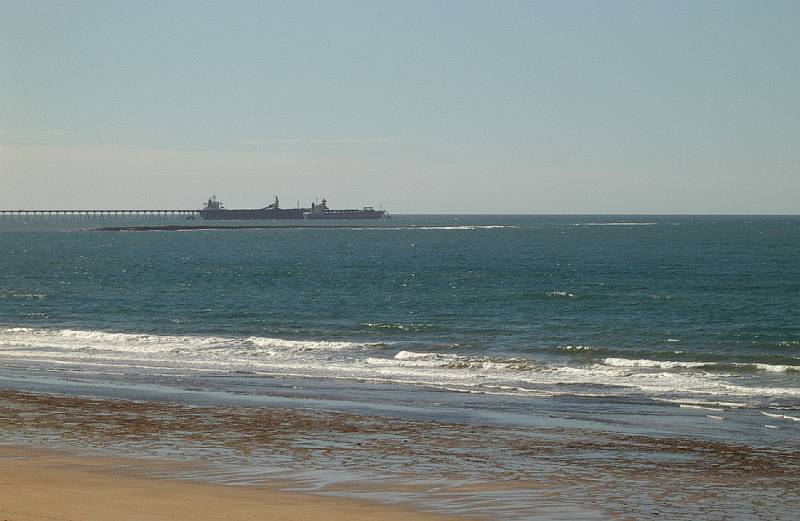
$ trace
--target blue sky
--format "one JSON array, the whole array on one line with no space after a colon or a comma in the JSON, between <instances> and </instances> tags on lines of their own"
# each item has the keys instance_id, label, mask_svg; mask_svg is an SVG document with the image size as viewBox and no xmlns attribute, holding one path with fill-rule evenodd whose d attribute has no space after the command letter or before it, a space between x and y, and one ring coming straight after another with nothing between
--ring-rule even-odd
<instances>
[{"instance_id":1,"label":"blue sky","mask_svg":"<svg viewBox=\"0 0 800 521\"><path fill-rule=\"evenodd\" d=\"M800 199L800 2L480 2L452 1L392 2L0 1L0 207L107 206L134 207L196 207L212 192L231 207L264 205L275 192L286 202L327 196L335 207L381 203L394 212L448 212L797 213Z\"/></svg>"}]
</instances>

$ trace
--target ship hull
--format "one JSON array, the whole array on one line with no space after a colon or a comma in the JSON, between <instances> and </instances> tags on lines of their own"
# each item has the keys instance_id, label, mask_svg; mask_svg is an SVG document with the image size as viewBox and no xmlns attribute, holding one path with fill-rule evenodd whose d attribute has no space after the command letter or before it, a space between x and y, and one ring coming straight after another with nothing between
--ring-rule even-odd
<instances>
[{"instance_id":1,"label":"ship hull","mask_svg":"<svg viewBox=\"0 0 800 521\"><path fill-rule=\"evenodd\" d=\"M373 220L390 218L384 211L380 210L331 210L324 212L307 212L303 215L305 219L320 220L352 219Z\"/></svg>"},{"instance_id":2,"label":"ship hull","mask_svg":"<svg viewBox=\"0 0 800 521\"><path fill-rule=\"evenodd\" d=\"M202 219L207 220L285 220L289 219L300 220L304 218L304 213L308 209L285 209L265 208L263 209L208 209L200 210L199 214Z\"/></svg>"}]
</instances>

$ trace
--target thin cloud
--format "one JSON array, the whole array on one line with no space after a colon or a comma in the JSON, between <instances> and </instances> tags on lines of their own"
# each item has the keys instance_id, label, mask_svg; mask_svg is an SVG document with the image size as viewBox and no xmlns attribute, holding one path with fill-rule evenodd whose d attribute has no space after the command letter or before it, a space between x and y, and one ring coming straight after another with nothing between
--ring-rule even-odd
<instances>
[{"instance_id":1,"label":"thin cloud","mask_svg":"<svg viewBox=\"0 0 800 521\"><path fill-rule=\"evenodd\" d=\"M0 129L0 141L5 142L15 142L26 141L30 142L35 141L47 141L55 138L64 136L67 133L62 129L51 129L29 130L20 130Z\"/></svg>"},{"instance_id":2,"label":"thin cloud","mask_svg":"<svg viewBox=\"0 0 800 521\"><path fill-rule=\"evenodd\" d=\"M383 144L396 144L410 142L406 139L384 138L376 137L356 138L299 138L277 139L251 139L243 140L241 143L245 145L360 145Z\"/></svg>"}]
</instances>

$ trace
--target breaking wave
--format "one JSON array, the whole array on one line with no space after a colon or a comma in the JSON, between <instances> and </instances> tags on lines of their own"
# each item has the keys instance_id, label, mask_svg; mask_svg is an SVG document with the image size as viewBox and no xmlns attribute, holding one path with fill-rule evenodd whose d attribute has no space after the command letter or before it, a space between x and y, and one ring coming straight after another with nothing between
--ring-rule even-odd
<instances>
[{"instance_id":1,"label":"breaking wave","mask_svg":"<svg viewBox=\"0 0 800 521\"><path fill-rule=\"evenodd\" d=\"M576 226L651 226L659 224L655 222L592 222L590 223L579 223L573 224Z\"/></svg>"},{"instance_id":2,"label":"breaking wave","mask_svg":"<svg viewBox=\"0 0 800 521\"><path fill-rule=\"evenodd\" d=\"M549 297L573 298L576 298L576 295L572 293L565 291L550 291L545 294Z\"/></svg>"},{"instance_id":3,"label":"breaking wave","mask_svg":"<svg viewBox=\"0 0 800 521\"><path fill-rule=\"evenodd\" d=\"M511 225L445 225L439 226L434 225L430 226L414 226L413 229L424 230L468 230L491 229L510 229L517 228L517 226Z\"/></svg>"},{"instance_id":4,"label":"breaking wave","mask_svg":"<svg viewBox=\"0 0 800 521\"><path fill-rule=\"evenodd\" d=\"M380 330L401 331L405 332L409 331L413 332L426 331L434 329L434 325L427 323L388 323L378 322L376 323L367 323L363 325L366 327L372 329Z\"/></svg>"},{"instance_id":5,"label":"breaking wave","mask_svg":"<svg viewBox=\"0 0 800 521\"><path fill-rule=\"evenodd\" d=\"M353 349L367 349L380 347L380 344L337 341L305 340L292 340L277 338L251 336L242 338L213 336L173 335L162 335L135 333L122 333L65 329L57 330L26 328L0 328L0 349L6 350L11 347L34 349L45 349L49 348L66 351L108 351L124 353L181 353L188 349L193 351L212 350L226 350L237 351L261 348L291 352L304 351L331 351Z\"/></svg>"},{"instance_id":6,"label":"breaking wave","mask_svg":"<svg viewBox=\"0 0 800 521\"><path fill-rule=\"evenodd\" d=\"M800 398L797 375L800 365L666 360L612 356L606 348L587 346L562 346L541 357L519 356L498 356L472 352L467 348L442 353L447 346L426 346L420 344L313 339L289 339L255 336L239 337L147 334L65 329L0 328L0 359L8 365L71 367L82 371L95 372L112 371L131 375L217 373L256 374L400 383L491 394L582 395L623 396L640 394L663 397L683 396L684 400L699 397L731 397Z\"/></svg>"},{"instance_id":7,"label":"breaking wave","mask_svg":"<svg viewBox=\"0 0 800 521\"><path fill-rule=\"evenodd\" d=\"M694 362L650 360L614 358L605 358L602 362L606 365L614 367L639 368L649 368L672 369L680 368L701 369L713 371L732 371L736 372L763 371L777 373L800 372L800 365L778 365L759 363L734 363L712 362Z\"/></svg>"},{"instance_id":8,"label":"breaking wave","mask_svg":"<svg viewBox=\"0 0 800 521\"><path fill-rule=\"evenodd\" d=\"M516 225L414 225L398 226L382 225L380 226L360 227L356 226L347 228L352 230L379 231L389 231L398 230L402 231L425 230L449 231L456 230L480 230L503 229L515 229L520 227Z\"/></svg>"}]
</instances>

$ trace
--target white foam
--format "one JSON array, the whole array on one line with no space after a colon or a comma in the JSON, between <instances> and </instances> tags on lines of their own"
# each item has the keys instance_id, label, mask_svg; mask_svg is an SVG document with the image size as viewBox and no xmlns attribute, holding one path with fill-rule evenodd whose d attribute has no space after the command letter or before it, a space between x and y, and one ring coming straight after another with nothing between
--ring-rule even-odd
<instances>
[{"instance_id":1,"label":"white foam","mask_svg":"<svg viewBox=\"0 0 800 521\"><path fill-rule=\"evenodd\" d=\"M531 370L535 367L534 363L526 359L520 358L476 357L463 356L447 353L426 353L407 351L400 351L392 359L398 361L405 367L433 367L453 369L473 369L496 370L503 372L510 370L519 371ZM369 358L367 363L382 365L386 365L387 360L383 358Z\"/></svg>"},{"instance_id":2,"label":"white foam","mask_svg":"<svg viewBox=\"0 0 800 521\"><path fill-rule=\"evenodd\" d=\"M772 418L789 420L794 421L800 421L800 418L782 414L776 414L764 412L762 410L762 414L768 417Z\"/></svg>"},{"instance_id":3,"label":"white foam","mask_svg":"<svg viewBox=\"0 0 800 521\"><path fill-rule=\"evenodd\" d=\"M84 349L97 348L101 350L151 352L163 352L183 348L236 348L261 347L278 348L290 350L324 350L365 349L379 347L379 344L316 340L292 340L277 338L251 336L245 338L210 336L178 335L161 335L130 333L120 333L64 329L60 330L40 330L29 328L0 328L0 345L12 345L36 347L52 346L61 348Z\"/></svg>"},{"instance_id":4,"label":"white foam","mask_svg":"<svg viewBox=\"0 0 800 521\"><path fill-rule=\"evenodd\" d=\"M576 223L575 226L651 226L659 223L654 222L592 222L590 223Z\"/></svg>"},{"instance_id":5,"label":"white foam","mask_svg":"<svg viewBox=\"0 0 800 521\"><path fill-rule=\"evenodd\" d=\"M297 340L254 336L241 338L216 336L160 335L63 329L0 328L0 360L5 364L58 364L80 370L127 372L133 374L176 374L216 372L247 372L261 374L390 382L505 394L535 394L594 393L620 395L633 393L672 399L687 396L680 403L710 407L746 406L721 397L800 397L800 388L776 385L772 387L747 385L733 375L679 369L706 364L695 363L607 358L604 363L586 364L571 361L543 363L525 358L477 356L447 352L395 351L390 345L330 340ZM588 346L564 346L565 350L593 350ZM700 396L712 397L705 403L691 401Z\"/></svg>"},{"instance_id":6,"label":"white foam","mask_svg":"<svg viewBox=\"0 0 800 521\"><path fill-rule=\"evenodd\" d=\"M775 365L767 364L758 363L754 364L750 364L754 367L760 370L771 372L783 373L790 372L800 372L800 366L786 365Z\"/></svg>"},{"instance_id":7,"label":"white foam","mask_svg":"<svg viewBox=\"0 0 800 521\"><path fill-rule=\"evenodd\" d=\"M705 366L710 364L703 362L688 362L666 361L661 361L644 359L604 358L603 364L614 367L651 368L663 368L667 369L678 368L692 368Z\"/></svg>"},{"instance_id":8,"label":"white foam","mask_svg":"<svg viewBox=\"0 0 800 521\"><path fill-rule=\"evenodd\" d=\"M786 365L777 365L758 363L736 363L702 362L664 361L644 359L605 358L602 364L615 367L648 368L660 368L664 369L687 368L701 368L699 367L711 368L717 366L731 366L743 368L751 368L768 372L783 373L796 371L800 373L800 366Z\"/></svg>"},{"instance_id":9,"label":"white foam","mask_svg":"<svg viewBox=\"0 0 800 521\"><path fill-rule=\"evenodd\" d=\"M704 406L691 404L679 404L680 409L681 408L696 409L704 410L719 411L724 411L724 409L723 408L713 407Z\"/></svg>"},{"instance_id":10,"label":"white foam","mask_svg":"<svg viewBox=\"0 0 800 521\"><path fill-rule=\"evenodd\" d=\"M391 227L387 226L368 228L371 230L438 230L444 231L457 230L474 230L497 229L513 229L519 227L515 225L425 225L423 226Z\"/></svg>"},{"instance_id":11,"label":"white foam","mask_svg":"<svg viewBox=\"0 0 800 521\"><path fill-rule=\"evenodd\" d=\"M716 406L728 408L745 408L749 407L749 404L741 402L711 401L695 400L679 399L661 398L655 397L654 400L663 402L679 404L698 405L702 406L705 405Z\"/></svg>"},{"instance_id":12,"label":"white foam","mask_svg":"<svg viewBox=\"0 0 800 521\"><path fill-rule=\"evenodd\" d=\"M554 297L576 298L576 294L570 293L566 291L551 291L546 293L547 296Z\"/></svg>"},{"instance_id":13,"label":"white foam","mask_svg":"<svg viewBox=\"0 0 800 521\"><path fill-rule=\"evenodd\" d=\"M408 351L401 351L394 355L394 360L420 360L437 359L453 355L430 353L424 353Z\"/></svg>"},{"instance_id":14,"label":"white foam","mask_svg":"<svg viewBox=\"0 0 800 521\"><path fill-rule=\"evenodd\" d=\"M590 352L603 350L604 349L592 346L576 345L578 346L567 345L565 346L560 346L559 349L565 351L585 351Z\"/></svg>"},{"instance_id":15,"label":"white foam","mask_svg":"<svg viewBox=\"0 0 800 521\"><path fill-rule=\"evenodd\" d=\"M289 340L277 338L261 337L252 337L246 337L245 342L258 347L305 350L332 350L355 349L367 349L379 347L379 344L373 344L337 341L309 341Z\"/></svg>"}]
</instances>

